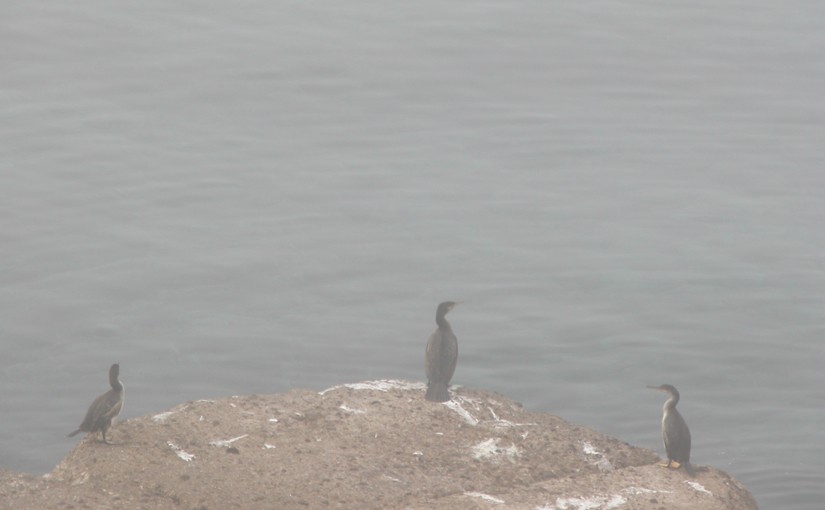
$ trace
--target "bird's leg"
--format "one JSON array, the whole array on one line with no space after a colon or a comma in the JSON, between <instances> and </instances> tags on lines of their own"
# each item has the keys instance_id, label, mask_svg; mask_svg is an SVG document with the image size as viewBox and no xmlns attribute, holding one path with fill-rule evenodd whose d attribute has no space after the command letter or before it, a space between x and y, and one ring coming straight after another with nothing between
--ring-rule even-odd
<instances>
[{"instance_id":1,"label":"bird's leg","mask_svg":"<svg viewBox=\"0 0 825 510\"><path fill-rule=\"evenodd\" d=\"M663 463L659 464L659 466L667 468L670 468L673 461L669 459L668 460L666 463Z\"/></svg>"}]
</instances>

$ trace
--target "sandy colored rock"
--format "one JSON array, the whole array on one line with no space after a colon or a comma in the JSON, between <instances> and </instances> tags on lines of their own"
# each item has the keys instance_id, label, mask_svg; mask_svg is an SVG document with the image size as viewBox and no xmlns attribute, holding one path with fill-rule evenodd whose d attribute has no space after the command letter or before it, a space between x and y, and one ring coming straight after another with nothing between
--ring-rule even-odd
<instances>
[{"instance_id":1,"label":"sandy colored rock","mask_svg":"<svg viewBox=\"0 0 825 510\"><path fill-rule=\"evenodd\" d=\"M439 405L423 400L424 385L400 381L376 381L334 387L321 393L299 390L277 395L238 397L187 402L161 414L131 419L113 426L110 447L88 436L49 474L42 478L0 470L0 508L77 509L295 509L333 508L364 509L406 508L417 509L498 508L551 509L755 509L757 504L742 484L717 469L700 467L696 477L657 466L658 455L549 415L527 412L519 404L497 394L454 387L452 401Z\"/></svg>"}]
</instances>

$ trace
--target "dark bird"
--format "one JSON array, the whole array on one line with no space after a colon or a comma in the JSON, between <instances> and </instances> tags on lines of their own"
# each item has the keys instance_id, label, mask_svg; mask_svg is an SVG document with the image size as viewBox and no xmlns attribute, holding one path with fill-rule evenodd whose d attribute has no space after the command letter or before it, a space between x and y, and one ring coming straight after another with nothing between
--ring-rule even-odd
<instances>
[{"instance_id":1,"label":"dark bird","mask_svg":"<svg viewBox=\"0 0 825 510\"><path fill-rule=\"evenodd\" d=\"M124 403L125 391L123 384L119 381L119 364L112 364L109 370L109 381L111 389L105 393L97 397L90 406L83 421L77 430L67 435L71 438L81 432L92 432L101 431L104 444L110 444L106 438L106 432L111 426L113 420L118 416L122 409Z\"/></svg>"},{"instance_id":2,"label":"dark bird","mask_svg":"<svg viewBox=\"0 0 825 510\"><path fill-rule=\"evenodd\" d=\"M450 400L448 386L456 367L458 351L457 339L449 323L444 316L459 303L448 301L439 304L436 315L436 322L438 327L429 338L426 349L425 363L428 385L425 399L434 402L444 402Z\"/></svg>"},{"instance_id":3,"label":"dark bird","mask_svg":"<svg viewBox=\"0 0 825 510\"><path fill-rule=\"evenodd\" d=\"M683 466L689 475L693 476L694 472L690 463L691 435L685 420L676 408L676 406L680 399L680 395L677 389L668 383L660 386L648 386L649 388L668 393L670 397L665 403L663 409L662 430L663 440L668 460L663 466L677 468Z\"/></svg>"}]
</instances>

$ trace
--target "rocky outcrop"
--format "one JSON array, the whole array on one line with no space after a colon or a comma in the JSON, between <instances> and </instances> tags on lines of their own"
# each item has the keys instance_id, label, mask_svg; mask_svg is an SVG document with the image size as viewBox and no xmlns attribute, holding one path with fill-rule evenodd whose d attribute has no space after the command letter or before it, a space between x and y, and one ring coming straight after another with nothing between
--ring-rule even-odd
<instances>
[{"instance_id":1,"label":"rocky outcrop","mask_svg":"<svg viewBox=\"0 0 825 510\"><path fill-rule=\"evenodd\" d=\"M321 392L295 390L279 395L237 397L187 402L163 413L128 420L112 427L112 447L87 436L51 473L42 478L0 471L0 508L77 509L290 509L341 508L364 509L410 508L417 509L496 508L539 509L757 509L757 504L742 484L717 469L697 466L696 478L657 466L658 456L650 450L639 448L549 415L527 412L517 403L499 395L465 388L454 389L451 402L436 404L423 400L424 385L399 381L374 381L335 387Z\"/></svg>"}]
</instances>

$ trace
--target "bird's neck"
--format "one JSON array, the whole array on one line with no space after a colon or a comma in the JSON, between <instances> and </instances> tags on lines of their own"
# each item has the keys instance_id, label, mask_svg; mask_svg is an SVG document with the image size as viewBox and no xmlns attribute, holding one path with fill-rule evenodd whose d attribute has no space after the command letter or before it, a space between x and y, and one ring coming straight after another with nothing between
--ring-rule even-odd
<instances>
[{"instance_id":1,"label":"bird's neck","mask_svg":"<svg viewBox=\"0 0 825 510\"><path fill-rule=\"evenodd\" d=\"M118 378L113 378L115 379L110 380L110 385L113 390L118 391L118 392L123 391L123 386L121 382L120 382Z\"/></svg>"}]
</instances>

